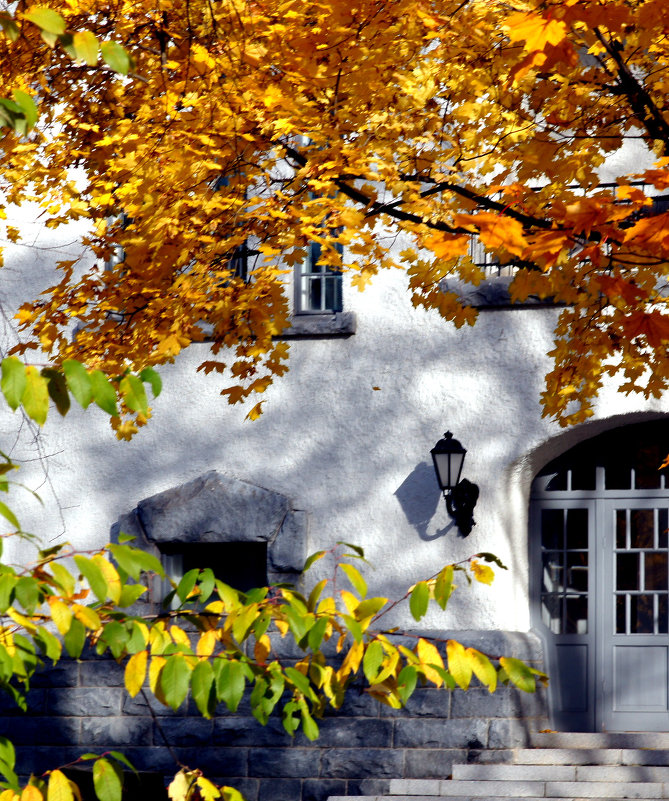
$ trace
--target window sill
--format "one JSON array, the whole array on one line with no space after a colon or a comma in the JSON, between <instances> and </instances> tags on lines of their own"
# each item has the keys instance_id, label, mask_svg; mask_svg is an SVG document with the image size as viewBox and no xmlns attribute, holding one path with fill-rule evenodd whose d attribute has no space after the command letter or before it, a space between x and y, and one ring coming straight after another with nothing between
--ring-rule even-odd
<instances>
[{"instance_id":1,"label":"window sill","mask_svg":"<svg viewBox=\"0 0 669 801\"><path fill-rule=\"evenodd\" d=\"M285 329L275 338L284 339L322 338L348 337L356 333L356 315L352 312L336 312L338 313L312 314L293 314L290 327Z\"/></svg>"},{"instance_id":2,"label":"window sill","mask_svg":"<svg viewBox=\"0 0 669 801\"><path fill-rule=\"evenodd\" d=\"M509 286L514 277L501 276L485 279L477 286L462 281L451 279L442 281L441 288L443 292L453 292L462 304L484 310L491 309L515 309L564 306L564 303L557 303L551 298L530 297L522 302L514 303L511 299Z\"/></svg>"}]
</instances>

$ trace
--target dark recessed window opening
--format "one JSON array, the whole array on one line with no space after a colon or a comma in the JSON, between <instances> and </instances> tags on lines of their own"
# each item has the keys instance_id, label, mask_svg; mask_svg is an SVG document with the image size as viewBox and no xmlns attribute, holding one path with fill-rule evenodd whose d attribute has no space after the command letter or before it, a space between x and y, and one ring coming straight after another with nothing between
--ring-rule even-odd
<instances>
[{"instance_id":1,"label":"dark recessed window opening","mask_svg":"<svg viewBox=\"0 0 669 801\"><path fill-rule=\"evenodd\" d=\"M163 561L166 572L172 580L178 582L182 576L192 569L212 568L216 578L237 589L245 592L253 588L267 585L267 542L226 542L224 543L178 543L162 546Z\"/></svg>"}]
</instances>

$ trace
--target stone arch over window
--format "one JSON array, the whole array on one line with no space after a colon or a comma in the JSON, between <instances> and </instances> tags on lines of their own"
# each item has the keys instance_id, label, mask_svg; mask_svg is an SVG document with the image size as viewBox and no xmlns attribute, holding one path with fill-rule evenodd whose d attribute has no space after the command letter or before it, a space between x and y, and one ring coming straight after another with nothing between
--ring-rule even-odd
<instances>
[{"instance_id":1,"label":"stone arch over window","mask_svg":"<svg viewBox=\"0 0 669 801\"><path fill-rule=\"evenodd\" d=\"M167 490L140 501L136 508L122 517L112 526L111 539L116 542L120 533L135 537L134 544L161 558L165 553L180 547L186 549L194 544L265 543L267 548L267 579L269 583L293 581L302 569L306 558L308 527L308 514L296 508L291 498L243 480L210 471L189 482Z\"/></svg>"}]
</instances>

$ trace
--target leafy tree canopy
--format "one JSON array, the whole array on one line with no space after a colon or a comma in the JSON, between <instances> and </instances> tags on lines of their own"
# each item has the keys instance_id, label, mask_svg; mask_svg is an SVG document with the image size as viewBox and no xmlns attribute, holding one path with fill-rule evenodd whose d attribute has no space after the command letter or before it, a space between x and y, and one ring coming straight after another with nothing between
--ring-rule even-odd
<instances>
[{"instance_id":1,"label":"leafy tree canopy","mask_svg":"<svg viewBox=\"0 0 669 801\"><path fill-rule=\"evenodd\" d=\"M205 338L202 320L212 325L213 355L200 369L226 372L224 393L232 403L264 389L285 370L286 344L272 339L289 323L284 270L302 259L308 241L321 243L324 263L340 267L342 244L354 284L361 288L382 268L407 271L414 304L434 309L457 325L473 322L477 313L440 287L451 274L476 284L484 277L467 253L474 232L493 258L521 265L510 291L515 302L536 295L562 304L544 410L564 424L586 419L605 374L620 374L623 390L657 396L667 386L669 325L665 311L669 212L657 214L653 199L669 186L668 46L669 17L664 0L419 0L323 2L312 0L173 0L161 3L53 0L46 6L20 4L15 15L2 14L0 94L7 131L0 156L5 205L38 199L49 227L86 217L98 266L82 273L73 262L60 262L58 283L19 312L29 348L40 347L58 363L73 357L112 376L170 361L187 345ZM653 166L605 186L598 175L604 160L631 139L655 158ZM245 242L254 256L252 280L247 283L230 273L230 254ZM406 233L412 245L398 253L389 248L388 230ZM102 265L120 245L126 260L104 270ZM74 317L82 324L75 341L65 332Z\"/></svg>"}]
</instances>

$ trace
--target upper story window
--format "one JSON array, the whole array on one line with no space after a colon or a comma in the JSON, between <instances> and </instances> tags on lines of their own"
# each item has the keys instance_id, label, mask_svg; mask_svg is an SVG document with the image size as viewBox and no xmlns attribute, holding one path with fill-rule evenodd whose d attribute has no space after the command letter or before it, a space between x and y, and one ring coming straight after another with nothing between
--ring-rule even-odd
<instances>
[{"instance_id":1,"label":"upper story window","mask_svg":"<svg viewBox=\"0 0 669 801\"><path fill-rule=\"evenodd\" d=\"M308 246L306 259L296 267L295 278L295 313L300 314L317 314L341 312L343 308L342 295L342 271L336 267L321 263L322 251L320 243L312 242ZM341 254L343 250L342 245L335 245L335 249Z\"/></svg>"}]
</instances>

